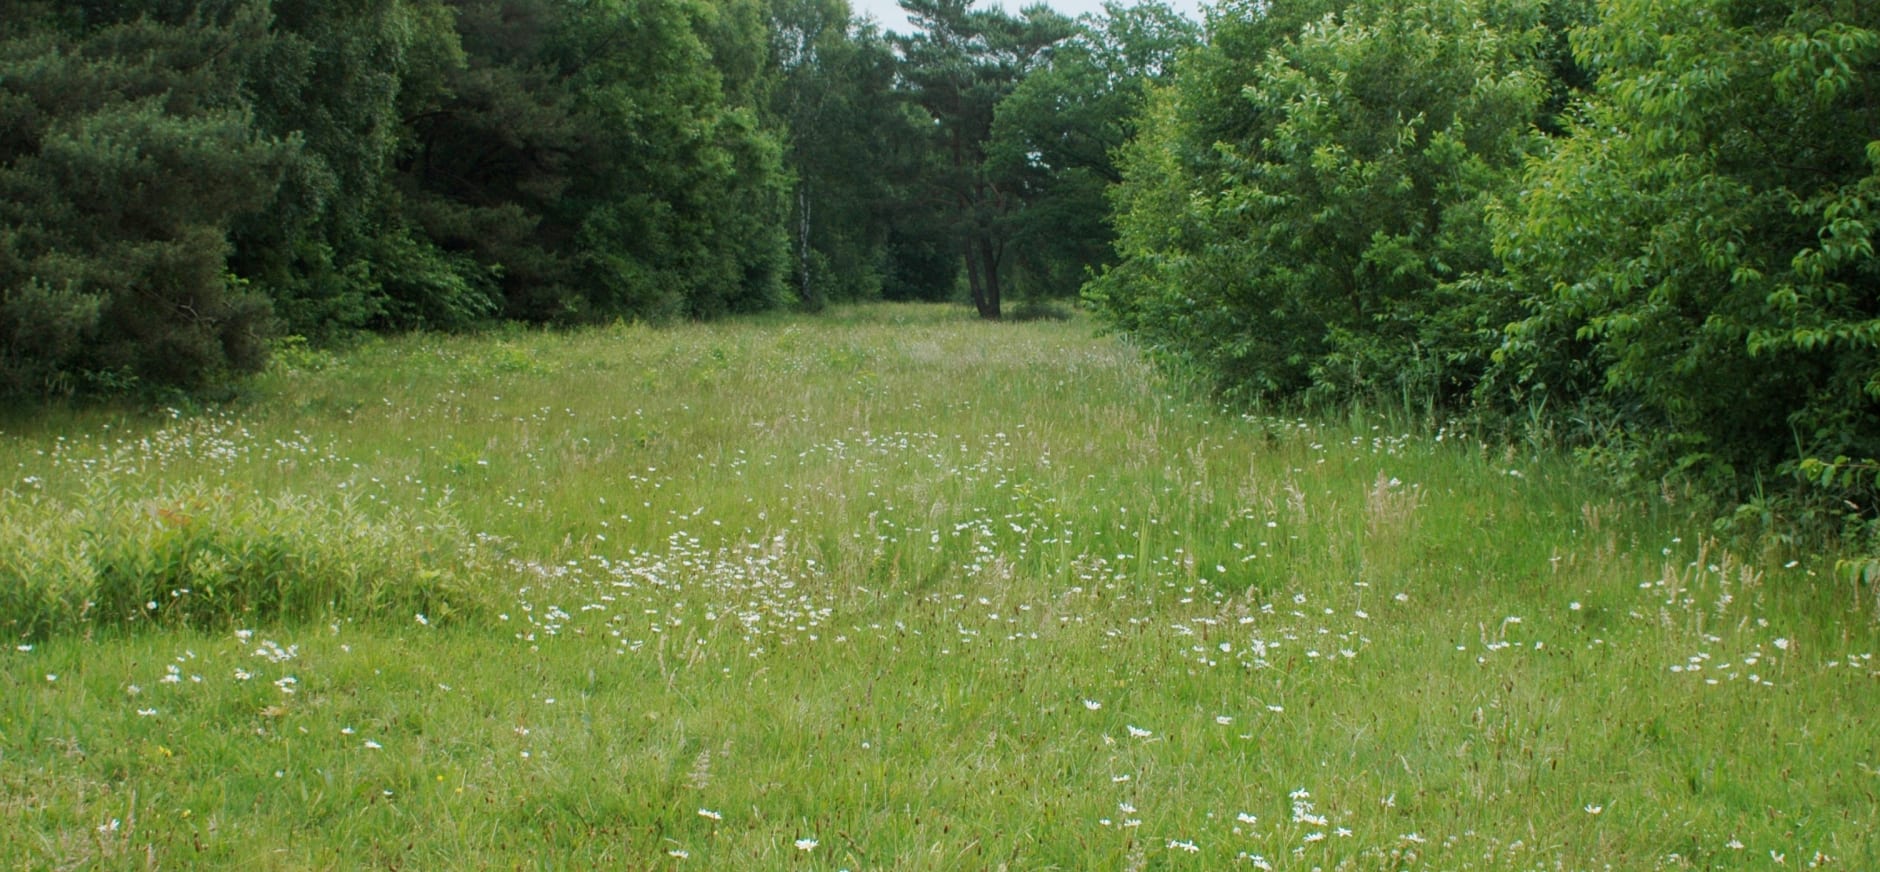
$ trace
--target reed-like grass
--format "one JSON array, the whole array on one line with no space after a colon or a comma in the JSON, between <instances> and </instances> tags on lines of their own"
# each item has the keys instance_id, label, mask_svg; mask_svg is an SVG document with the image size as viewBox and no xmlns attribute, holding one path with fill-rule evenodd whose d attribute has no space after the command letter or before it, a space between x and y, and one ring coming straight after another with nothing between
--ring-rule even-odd
<instances>
[{"instance_id":1,"label":"reed-like grass","mask_svg":"<svg viewBox=\"0 0 1880 872\"><path fill-rule=\"evenodd\" d=\"M709 326L383 341L337 357L300 354L265 377L244 404L201 414L62 413L9 424L0 439L8 647L0 656L0 820L0 856L11 866L318 868L1254 868L1391 869L1880 868L1875 633L1871 593L1832 580L1832 555L1728 552L1662 498L1620 495L1555 458L1517 455L1458 431L1364 415L1308 421L1226 415L1158 382L1135 354L1077 321L986 325L953 308L880 306Z\"/></svg>"}]
</instances>

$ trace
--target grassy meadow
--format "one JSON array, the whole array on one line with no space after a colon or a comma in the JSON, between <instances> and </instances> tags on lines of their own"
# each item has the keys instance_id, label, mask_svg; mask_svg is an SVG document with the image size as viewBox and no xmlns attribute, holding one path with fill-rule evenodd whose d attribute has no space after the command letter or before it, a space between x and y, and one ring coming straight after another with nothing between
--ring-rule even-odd
<instances>
[{"instance_id":1,"label":"grassy meadow","mask_svg":"<svg viewBox=\"0 0 1880 872\"><path fill-rule=\"evenodd\" d=\"M1164 385L1133 351L1078 320L983 324L960 308L883 306L709 325L381 340L342 355L290 350L241 402L215 409L45 411L0 423L0 862L5 868L1108 869L1880 869L1880 670L1873 593L1836 579L1833 554L1732 552L1710 541L1674 494L1625 497L1559 459L1482 445L1468 432L1362 415L1314 421L1227 415Z\"/></svg>"}]
</instances>

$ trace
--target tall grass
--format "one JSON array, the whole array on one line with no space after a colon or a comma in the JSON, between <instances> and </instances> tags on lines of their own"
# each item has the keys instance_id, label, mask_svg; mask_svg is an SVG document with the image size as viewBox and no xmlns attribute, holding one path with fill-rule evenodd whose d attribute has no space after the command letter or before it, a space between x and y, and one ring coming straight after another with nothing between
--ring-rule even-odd
<instances>
[{"instance_id":1,"label":"tall grass","mask_svg":"<svg viewBox=\"0 0 1880 872\"><path fill-rule=\"evenodd\" d=\"M1556 459L1480 444L1465 432L1365 415L1309 420L1228 416L1158 382L1133 353L1073 320L990 326L952 309L882 306L710 326L384 341L335 358L301 354L267 375L248 403L206 414L88 415L17 425L0 439L11 591L60 590L0 657L0 815L0 855L30 867L85 866L699 868L1570 868L1878 867L1872 594L1832 581L1832 555L1728 552L1661 498L1619 494Z\"/></svg>"},{"instance_id":2,"label":"tall grass","mask_svg":"<svg viewBox=\"0 0 1880 872\"><path fill-rule=\"evenodd\" d=\"M68 503L34 494L0 493L0 634L24 642L90 627L140 624L225 629L262 622L306 622L333 617L426 614L451 621L475 611L492 597L480 584L497 564L453 517L433 510L417 515L395 511L382 518L367 517L348 499L322 503L289 491L270 497L194 481L131 497L99 487Z\"/></svg>"}]
</instances>

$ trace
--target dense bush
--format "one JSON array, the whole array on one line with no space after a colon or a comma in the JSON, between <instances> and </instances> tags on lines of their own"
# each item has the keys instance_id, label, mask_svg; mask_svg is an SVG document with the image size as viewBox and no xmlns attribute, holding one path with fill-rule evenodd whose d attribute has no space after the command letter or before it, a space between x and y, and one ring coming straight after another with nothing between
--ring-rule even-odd
<instances>
[{"instance_id":1,"label":"dense bush","mask_svg":"<svg viewBox=\"0 0 1880 872\"><path fill-rule=\"evenodd\" d=\"M1598 24L1577 35L1575 51L1598 76L1597 93L1582 105L1562 147L1528 173L1522 198L1500 216L1497 247L1528 295L1529 315L1510 330L1500 386L1565 409L1596 403L1614 424L1610 436L1647 475L1680 468L1737 497L1772 487L1775 473L1799 474L1870 514L1877 496L1872 458L1880 457L1880 264L1872 242L1880 181L1880 8L1869 3L1608 0Z\"/></svg>"},{"instance_id":2,"label":"dense bush","mask_svg":"<svg viewBox=\"0 0 1880 872\"><path fill-rule=\"evenodd\" d=\"M1726 502L1750 500L1752 517L1779 513L1872 525L1880 510L1880 263L1872 243L1880 183L1880 7L1851 1L1605 0L1596 4L1407 4L1298 0L1224 7L1211 23L1210 42L1153 101L1116 196L1123 261L1085 291L1113 326L1242 400L1398 394L1564 438L1618 473L1649 482L1673 475Z\"/></svg>"},{"instance_id":3,"label":"dense bush","mask_svg":"<svg viewBox=\"0 0 1880 872\"><path fill-rule=\"evenodd\" d=\"M1227 393L1245 399L1296 397L1312 389L1343 396L1382 390L1452 398L1470 389L1499 340L1495 331L1512 313L1486 229L1485 209L1516 180L1524 159L1541 147L1536 125L1549 93L1548 29L1539 3L1302 2L1225 7L1211 23L1211 42L1155 100L1140 136L1124 153L1124 183L1116 196L1122 261L1086 291L1111 323L1163 354L1203 373Z\"/></svg>"}]
</instances>

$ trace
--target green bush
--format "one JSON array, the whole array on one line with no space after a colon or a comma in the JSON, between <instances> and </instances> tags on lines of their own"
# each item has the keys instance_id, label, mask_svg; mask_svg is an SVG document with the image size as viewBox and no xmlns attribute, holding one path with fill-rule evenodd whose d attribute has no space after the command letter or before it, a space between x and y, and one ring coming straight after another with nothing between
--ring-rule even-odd
<instances>
[{"instance_id":1,"label":"green bush","mask_svg":"<svg viewBox=\"0 0 1880 872\"><path fill-rule=\"evenodd\" d=\"M1598 406L1613 420L1607 431L1638 476L1682 474L1736 499L1755 498L1788 474L1823 500L1871 518L1880 493L1874 472L1880 447L1880 265L1873 246L1880 173L1880 5L1849 2L1752 4L1727 0L1610 0L1598 25L1576 35L1575 50L1599 78L1560 149L1529 171L1522 201L1499 217L1497 247L1530 301L1530 315L1511 329L1497 376L1501 388L1547 399L1556 411Z\"/></svg>"},{"instance_id":2,"label":"green bush","mask_svg":"<svg viewBox=\"0 0 1880 872\"><path fill-rule=\"evenodd\" d=\"M1212 24L1212 43L1178 71L1175 84L1158 94L1124 160L1125 179L1116 198L1122 262L1086 289L1087 295L1110 323L1163 355L1208 372L1222 391L1244 399L1410 391L1436 400L1463 397L1486 366L1501 323L1514 314L1486 230L1485 212L1513 183L1542 140L1535 126L1549 94L1548 27L1541 4L1302 2L1226 8Z\"/></svg>"}]
</instances>

